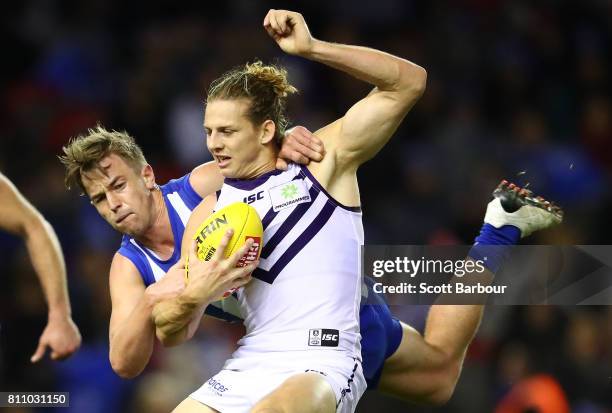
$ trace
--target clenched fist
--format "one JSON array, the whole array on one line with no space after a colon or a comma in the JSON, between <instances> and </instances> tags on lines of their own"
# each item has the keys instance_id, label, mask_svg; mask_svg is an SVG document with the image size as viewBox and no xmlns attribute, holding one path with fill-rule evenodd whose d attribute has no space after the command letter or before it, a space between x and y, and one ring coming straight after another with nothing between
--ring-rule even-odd
<instances>
[{"instance_id":1,"label":"clenched fist","mask_svg":"<svg viewBox=\"0 0 612 413\"><path fill-rule=\"evenodd\" d=\"M293 55L303 56L312 51L315 40L310 33L303 16L299 13L286 10L277 10L271 9L265 17L263 25L267 32L277 43L284 52Z\"/></svg>"}]
</instances>

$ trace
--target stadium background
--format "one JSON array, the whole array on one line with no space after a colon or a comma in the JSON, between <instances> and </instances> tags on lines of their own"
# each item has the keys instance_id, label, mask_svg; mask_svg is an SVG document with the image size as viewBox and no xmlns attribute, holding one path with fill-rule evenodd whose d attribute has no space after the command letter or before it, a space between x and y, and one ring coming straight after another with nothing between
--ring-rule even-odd
<instances>
[{"instance_id":1,"label":"stadium background","mask_svg":"<svg viewBox=\"0 0 612 413\"><path fill-rule=\"evenodd\" d=\"M64 190L62 168L56 158L67 139L100 121L110 128L125 129L135 136L162 183L187 171L206 159L202 121L202 102L207 84L226 69L256 57L283 62L301 92L289 106L291 120L314 130L338 116L368 91L368 86L329 68L282 54L260 25L267 9L287 7L302 12L314 36L331 41L372 46L412 60L429 70L427 90L386 148L360 171L367 243L419 244L470 243L478 230L490 192L501 178L513 178L520 171L531 186L566 209L565 225L529 240L533 243L609 244L611 170L610 30L612 3L600 0L539 2L466 0L449 3L393 0L272 3L245 1L206 2L40 1L3 3L0 43L4 52L0 72L0 168L44 214L57 230L66 256L74 318L83 335L82 349L67 362L30 365L29 360L45 321L45 304L23 245L13 237L0 234L1 283L0 294L0 391L70 390L73 412L166 412L219 368L240 335L240 328L206 320L195 341L173 350L157 349L146 372L133 382L119 379L110 369L107 353L109 306L107 277L110 260L120 241L84 198ZM532 306L488 308L481 331L472 345L455 395L447 406L432 411L491 412L513 383L539 372L553 375L562 386L574 412L610 412L612 405L612 308ZM361 404L360 412L431 411L401 404L376 394L368 394ZM422 328L426 307L393 309L417 327Z\"/></svg>"}]
</instances>

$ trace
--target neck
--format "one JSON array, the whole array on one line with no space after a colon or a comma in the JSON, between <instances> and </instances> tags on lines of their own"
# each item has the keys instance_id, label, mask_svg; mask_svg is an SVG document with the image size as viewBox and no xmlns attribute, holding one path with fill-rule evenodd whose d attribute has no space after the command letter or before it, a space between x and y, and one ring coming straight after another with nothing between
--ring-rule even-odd
<instances>
[{"instance_id":1,"label":"neck","mask_svg":"<svg viewBox=\"0 0 612 413\"><path fill-rule=\"evenodd\" d=\"M265 145L259 153L257 158L249 164L254 166L245 172L246 173L239 178L245 180L254 179L268 172L272 171L276 169L276 161L278 157L278 150L272 145Z\"/></svg>"},{"instance_id":2,"label":"neck","mask_svg":"<svg viewBox=\"0 0 612 413\"><path fill-rule=\"evenodd\" d=\"M248 179L254 179L268 172L272 171L276 169L276 165L275 161L270 161L257 166L251 170L240 179L250 180Z\"/></svg>"},{"instance_id":3,"label":"neck","mask_svg":"<svg viewBox=\"0 0 612 413\"><path fill-rule=\"evenodd\" d=\"M153 251L162 259L167 259L173 254L175 241L166 206L161 190L157 189L152 192L153 200L154 218L151 225L141 236L135 237L137 241L147 248Z\"/></svg>"}]
</instances>

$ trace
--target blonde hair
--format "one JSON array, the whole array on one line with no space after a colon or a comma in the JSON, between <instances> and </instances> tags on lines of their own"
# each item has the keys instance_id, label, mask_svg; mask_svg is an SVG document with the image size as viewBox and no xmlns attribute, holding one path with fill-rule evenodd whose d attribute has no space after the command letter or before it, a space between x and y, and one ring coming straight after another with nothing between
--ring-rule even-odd
<instances>
[{"instance_id":1,"label":"blonde hair","mask_svg":"<svg viewBox=\"0 0 612 413\"><path fill-rule=\"evenodd\" d=\"M124 131L119 132L114 130L110 131L99 124L95 127L87 130L87 134L83 134L71 139L67 145L62 148L64 155L58 157L66 169L65 184L68 189L71 189L75 184L79 186L84 194L86 192L82 181L82 174L96 167L100 160L113 153L121 157L138 173L147 163L141 149L135 142L134 138Z\"/></svg>"},{"instance_id":2,"label":"blonde hair","mask_svg":"<svg viewBox=\"0 0 612 413\"><path fill-rule=\"evenodd\" d=\"M236 99L245 98L250 100L251 104L247 115L254 124L260 124L269 119L275 122L276 128L275 137L278 143L283 136L288 123L285 112L287 98L290 94L297 93L297 89L288 82L286 69L273 65L264 65L260 60L234 68L212 82L207 95L207 102L217 99Z\"/></svg>"}]
</instances>

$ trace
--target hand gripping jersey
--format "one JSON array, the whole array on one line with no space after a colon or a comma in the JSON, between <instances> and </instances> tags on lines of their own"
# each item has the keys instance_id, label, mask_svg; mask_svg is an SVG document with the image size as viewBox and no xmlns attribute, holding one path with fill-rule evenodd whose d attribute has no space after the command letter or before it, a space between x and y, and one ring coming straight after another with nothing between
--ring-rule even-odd
<instances>
[{"instance_id":1,"label":"hand gripping jersey","mask_svg":"<svg viewBox=\"0 0 612 413\"><path fill-rule=\"evenodd\" d=\"M361 360L359 325L359 308L361 293L359 270L359 250L364 241L360 209L346 207L331 198L305 167L292 164L287 171L275 170L252 180L226 179L218 196L217 209L238 201L247 202L256 209L262 220L264 231L263 247L259 267L253 272L253 280L237 292L239 303L247 333L239 342L239 348L225 366L226 369L241 369L241 359L281 352L312 350L339 350L356 359Z\"/></svg>"}]
</instances>

